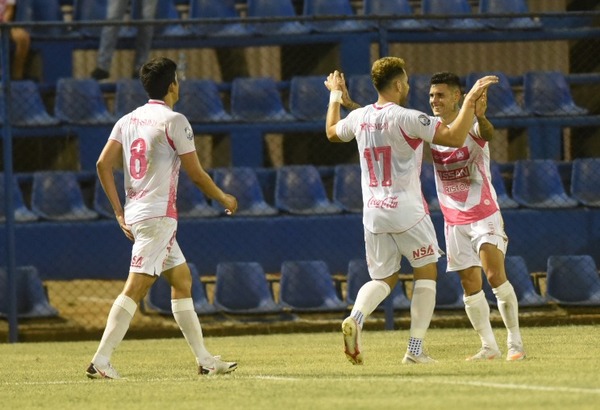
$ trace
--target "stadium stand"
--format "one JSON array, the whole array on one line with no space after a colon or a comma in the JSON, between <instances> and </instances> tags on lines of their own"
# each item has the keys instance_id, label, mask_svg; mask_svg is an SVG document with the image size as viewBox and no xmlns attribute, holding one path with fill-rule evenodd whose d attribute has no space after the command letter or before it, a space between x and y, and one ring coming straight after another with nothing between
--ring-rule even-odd
<instances>
[{"instance_id":1,"label":"stadium stand","mask_svg":"<svg viewBox=\"0 0 600 410\"><path fill-rule=\"evenodd\" d=\"M586 115L588 110L578 106L574 103L569 86L563 74L557 71L527 71L523 76L525 109L537 115L546 116L573 116Z\"/></svg>"},{"instance_id":2,"label":"stadium stand","mask_svg":"<svg viewBox=\"0 0 600 410\"><path fill-rule=\"evenodd\" d=\"M527 14L529 11L526 0L479 0L479 12L483 14ZM498 30L516 29L520 30L527 29L538 29L542 27L541 22L534 20L530 17L506 17L502 18L494 18L486 19L485 23L491 27Z\"/></svg>"},{"instance_id":3,"label":"stadium stand","mask_svg":"<svg viewBox=\"0 0 600 410\"><path fill-rule=\"evenodd\" d=\"M320 17L331 16L355 16L350 0L304 0L303 16L316 16ZM312 30L319 32L344 32L361 31L369 29L368 23L361 21L357 21L348 19L332 18L331 20L323 21L310 21L306 23Z\"/></svg>"},{"instance_id":4,"label":"stadium stand","mask_svg":"<svg viewBox=\"0 0 600 410\"><path fill-rule=\"evenodd\" d=\"M459 275L455 272L446 272L447 261L445 257L439 259L437 264L438 268L436 300L436 309L445 310L460 309L464 309L463 291Z\"/></svg>"},{"instance_id":5,"label":"stadium stand","mask_svg":"<svg viewBox=\"0 0 600 410\"><path fill-rule=\"evenodd\" d=\"M513 92L512 87L507 77L504 73L495 71L496 72L481 72L471 73L467 76L466 83L466 90L470 89L478 79L486 75L496 75L500 81L487 91L488 98L486 115L490 117L520 117L529 115L529 113L520 106L517 102Z\"/></svg>"},{"instance_id":6,"label":"stadium stand","mask_svg":"<svg viewBox=\"0 0 600 410\"><path fill-rule=\"evenodd\" d=\"M303 121L325 121L326 111L322 108L327 105L329 101L329 91L323 85L323 76L293 76L290 82L290 102L289 100L290 113L297 119Z\"/></svg>"},{"instance_id":7,"label":"stadium stand","mask_svg":"<svg viewBox=\"0 0 600 410\"><path fill-rule=\"evenodd\" d=\"M407 18L415 14L409 0L398 0L394 1L384 0L364 0L363 5L363 11L366 16L393 16L397 18L387 20L377 21L378 25L374 23L374 28L378 28L379 24L389 30L427 30L431 28L422 20Z\"/></svg>"},{"instance_id":8,"label":"stadium stand","mask_svg":"<svg viewBox=\"0 0 600 410\"><path fill-rule=\"evenodd\" d=\"M363 205L361 182L361 174L360 165L356 164L346 164L342 165L336 165L334 169L333 196L333 202L342 208L344 211L352 213L362 213Z\"/></svg>"},{"instance_id":9,"label":"stadium stand","mask_svg":"<svg viewBox=\"0 0 600 410\"><path fill-rule=\"evenodd\" d=\"M444 18L432 20L428 24L439 30L479 30L484 29L485 25L481 22L470 17L473 14L468 0L421 0L421 9L423 14L440 16ZM458 18L453 18L443 17L449 15L465 15L468 17Z\"/></svg>"},{"instance_id":10,"label":"stadium stand","mask_svg":"<svg viewBox=\"0 0 600 410\"><path fill-rule=\"evenodd\" d=\"M274 78L266 77L254 78L249 77L245 78L237 78L233 80L231 94L231 111L235 121L289 121L293 119L292 115L285 110L281 96Z\"/></svg>"},{"instance_id":11,"label":"stadium stand","mask_svg":"<svg viewBox=\"0 0 600 410\"><path fill-rule=\"evenodd\" d=\"M195 185L191 180L186 172L180 172L178 188L177 205L178 216L181 218L193 218L214 217L221 214L221 210L211 206L204 195Z\"/></svg>"},{"instance_id":12,"label":"stadium stand","mask_svg":"<svg viewBox=\"0 0 600 410\"><path fill-rule=\"evenodd\" d=\"M218 20L235 19L239 17L235 7L235 0L229 0L213 1L211 0L190 0L189 7L189 19L206 19L208 18ZM196 35L214 37L227 37L250 36L251 32L247 25L231 21L233 22L227 24L220 22L212 24L199 23L189 25L191 31Z\"/></svg>"},{"instance_id":13,"label":"stadium stand","mask_svg":"<svg viewBox=\"0 0 600 410\"><path fill-rule=\"evenodd\" d=\"M36 221L40 218L34 213L28 209L24 202L22 193L18 183L17 178L13 176L11 186L8 190L5 186L5 175L0 172L0 201L3 205L0 209L0 222L5 222L6 218L5 208L4 204L7 202L6 194L10 188L12 189L12 193L14 208L14 220L17 222L31 222Z\"/></svg>"},{"instance_id":14,"label":"stadium stand","mask_svg":"<svg viewBox=\"0 0 600 410\"><path fill-rule=\"evenodd\" d=\"M490 166L492 184L496 192L497 198L498 203L501 209L511 209L518 208L519 204L511 198L508 194L500 168L497 162L491 161Z\"/></svg>"},{"instance_id":15,"label":"stadium stand","mask_svg":"<svg viewBox=\"0 0 600 410\"><path fill-rule=\"evenodd\" d=\"M296 17L297 15L291 0L247 0L247 13L248 17ZM258 24L251 26L253 32L264 35L278 35L301 34L307 34L311 29L298 21L283 21L285 22L268 23Z\"/></svg>"},{"instance_id":16,"label":"stadium stand","mask_svg":"<svg viewBox=\"0 0 600 410\"><path fill-rule=\"evenodd\" d=\"M362 286L364 284L371 280L368 270L367 264L365 259L353 259L348 262L347 279L346 298L345 300L348 305L354 305L358 292ZM395 310L406 310L410 308L410 301L406 295L403 281L400 280L389 296L392 298L392 305ZM383 310L385 301L379 305L377 309Z\"/></svg>"},{"instance_id":17,"label":"stadium stand","mask_svg":"<svg viewBox=\"0 0 600 410\"><path fill-rule=\"evenodd\" d=\"M148 100L148 96L139 79L119 78L115 83L115 117L119 118L139 107L145 104Z\"/></svg>"},{"instance_id":18,"label":"stadium stand","mask_svg":"<svg viewBox=\"0 0 600 410\"><path fill-rule=\"evenodd\" d=\"M556 162L549 160L517 160L514 166L512 193L513 199L521 205L530 208L569 208L577 206L577 201L568 196L563 185Z\"/></svg>"},{"instance_id":19,"label":"stadium stand","mask_svg":"<svg viewBox=\"0 0 600 410\"><path fill-rule=\"evenodd\" d=\"M261 185L255 172L252 168L246 167L237 167L233 168L221 168L213 170L213 176L215 183L227 192L235 196L238 201L238 208L237 215L244 216L272 216L277 214L278 210L270 205L265 201ZM214 208L222 211L221 205L213 201Z\"/></svg>"},{"instance_id":20,"label":"stadium stand","mask_svg":"<svg viewBox=\"0 0 600 410\"><path fill-rule=\"evenodd\" d=\"M111 219L115 219L115 215L109 200L103 189L99 179L97 177L94 186L94 193L93 210L98 213L102 217ZM122 204L125 204L125 193L123 171L115 171L115 184Z\"/></svg>"}]
</instances>

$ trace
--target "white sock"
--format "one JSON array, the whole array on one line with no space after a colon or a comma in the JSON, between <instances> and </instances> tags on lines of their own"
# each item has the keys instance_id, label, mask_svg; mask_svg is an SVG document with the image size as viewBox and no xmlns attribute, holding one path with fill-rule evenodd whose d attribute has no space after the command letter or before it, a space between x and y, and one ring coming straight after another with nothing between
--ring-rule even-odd
<instances>
[{"instance_id":1,"label":"white sock","mask_svg":"<svg viewBox=\"0 0 600 410\"><path fill-rule=\"evenodd\" d=\"M380 280L371 280L363 285L360 289L358 293L350 316L354 318L361 329L362 329L365 320L386 297L390 294L391 290L388 284Z\"/></svg>"},{"instance_id":2,"label":"white sock","mask_svg":"<svg viewBox=\"0 0 600 410\"><path fill-rule=\"evenodd\" d=\"M109 364L111 356L114 351L123 339L129 327L131 321L137 309L137 305L130 297L121 294L114 301L108 316L106 326L103 335L96 353L92 359L92 363L101 368L105 367Z\"/></svg>"},{"instance_id":3,"label":"white sock","mask_svg":"<svg viewBox=\"0 0 600 410\"><path fill-rule=\"evenodd\" d=\"M470 321L473 327L478 334L481 340L482 346L498 350L498 346L494 335L490 321L490 307L485 297L485 293L483 290L471 296L462 296L465 304L465 310Z\"/></svg>"},{"instance_id":4,"label":"white sock","mask_svg":"<svg viewBox=\"0 0 600 410\"><path fill-rule=\"evenodd\" d=\"M518 301L514 289L508 280L506 282L496 288L492 289L497 299L499 312L508 331L507 342L508 345L515 344L521 347L522 341L519 327L518 308Z\"/></svg>"},{"instance_id":5,"label":"white sock","mask_svg":"<svg viewBox=\"0 0 600 410\"><path fill-rule=\"evenodd\" d=\"M192 351L196 358L198 365L212 365L214 360L212 355L206 349L204 345L202 331L198 316L194 309L193 298L186 298L182 299L171 299L173 315L182 332Z\"/></svg>"},{"instance_id":6,"label":"white sock","mask_svg":"<svg viewBox=\"0 0 600 410\"><path fill-rule=\"evenodd\" d=\"M415 281L413 291L410 312L411 314L410 337L416 339L424 339L432 318L435 306L436 298L436 281L423 279Z\"/></svg>"}]
</instances>

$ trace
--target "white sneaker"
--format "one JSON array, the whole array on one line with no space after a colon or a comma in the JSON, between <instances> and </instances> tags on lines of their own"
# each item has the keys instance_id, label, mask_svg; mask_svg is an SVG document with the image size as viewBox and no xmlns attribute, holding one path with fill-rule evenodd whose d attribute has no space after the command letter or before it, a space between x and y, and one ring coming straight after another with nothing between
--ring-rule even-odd
<instances>
[{"instance_id":1,"label":"white sneaker","mask_svg":"<svg viewBox=\"0 0 600 410\"><path fill-rule=\"evenodd\" d=\"M502 353L497 349L492 348L487 346L483 346L479 351L479 352L472 356L466 358L467 361L476 361L493 360L497 358L501 357Z\"/></svg>"},{"instance_id":2,"label":"white sneaker","mask_svg":"<svg viewBox=\"0 0 600 410\"><path fill-rule=\"evenodd\" d=\"M211 366L201 365L199 367L198 374L212 376L210 375L215 375L226 374L230 373L237 369L237 362L226 362L221 360L219 356L214 356L214 362Z\"/></svg>"},{"instance_id":3,"label":"white sneaker","mask_svg":"<svg viewBox=\"0 0 600 410\"><path fill-rule=\"evenodd\" d=\"M409 351L407 351L402 361L403 364L426 364L435 363L436 361L425 353L426 352L422 352L419 356L413 354Z\"/></svg>"},{"instance_id":4,"label":"white sneaker","mask_svg":"<svg viewBox=\"0 0 600 410\"><path fill-rule=\"evenodd\" d=\"M342 330L344 342L344 352L347 358L352 364L357 365L363 364L363 357L360 349L361 341L361 330L355 319L351 317L347 317L342 323Z\"/></svg>"},{"instance_id":5,"label":"white sneaker","mask_svg":"<svg viewBox=\"0 0 600 410\"><path fill-rule=\"evenodd\" d=\"M114 369L110 363L105 367L101 368L91 363L87 369L86 372L87 377L93 379L119 379L121 378L118 372Z\"/></svg>"},{"instance_id":6,"label":"white sneaker","mask_svg":"<svg viewBox=\"0 0 600 410\"><path fill-rule=\"evenodd\" d=\"M510 344L508 350L506 360L509 361L517 361L522 360L526 358L526 354L522 345L518 345Z\"/></svg>"}]
</instances>

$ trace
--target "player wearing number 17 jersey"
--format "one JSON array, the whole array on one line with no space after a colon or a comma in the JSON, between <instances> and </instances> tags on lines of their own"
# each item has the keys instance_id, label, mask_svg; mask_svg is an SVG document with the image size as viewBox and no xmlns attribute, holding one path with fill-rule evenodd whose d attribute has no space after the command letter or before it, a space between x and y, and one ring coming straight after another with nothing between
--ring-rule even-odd
<instances>
[{"instance_id":1,"label":"player wearing number 17 jersey","mask_svg":"<svg viewBox=\"0 0 600 410\"><path fill-rule=\"evenodd\" d=\"M344 119L340 119L340 102L347 106L348 97L343 76L337 71L329 75L325 83L331 94L326 121L326 135L331 142L348 142L356 138L359 151L361 171L361 186L364 200L363 219L367 261L371 280L360 288L350 316L342 322L346 358L353 364L362 364L361 331L365 320L397 284L401 258L405 256L413 268L415 282L411 304L411 323L408 347L402 362L410 365L434 362L423 350L423 341L431 320L435 305L437 262L440 252L432 223L421 192L420 177L423 143L427 142L458 147L462 145L473 120L475 102L489 85L498 80L492 75L479 80L465 98L465 103L451 128L423 113L402 107L409 92L408 78L402 58L384 57L373 64L371 74L373 84L378 93L378 100L374 104L354 110Z\"/></svg>"},{"instance_id":2,"label":"player wearing number 17 jersey","mask_svg":"<svg viewBox=\"0 0 600 410\"><path fill-rule=\"evenodd\" d=\"M121 377L109 362L113 353L124 337L139 304L159 275L164 276L171 286L171 303L173 315L196 358L199 373L208 375L228 373L236 369L237 363L223 361L209 353L204 345L202 331L191 295L192 278L185 258L176 240L177 224L176 198L180 165L199 189L222 205L230 214L236 211L237 199L219 189L199 163L194 144L194 137L190 124L184 116L172 110L179 97L179 85L176 75L176 63L166 58L157 58L146 63L140 71L142 83L150 99L147 104L126 115L116 123L97 162L98 177L111 204L123 233L134 242L128 278L121 293L114 302L109 313L105 330L97 350L86 372L87 377L117 379ZM124 209L117 193L113 172L122 165L124 169L124 179L126 199Z\"/></svg>"}]
</instances>

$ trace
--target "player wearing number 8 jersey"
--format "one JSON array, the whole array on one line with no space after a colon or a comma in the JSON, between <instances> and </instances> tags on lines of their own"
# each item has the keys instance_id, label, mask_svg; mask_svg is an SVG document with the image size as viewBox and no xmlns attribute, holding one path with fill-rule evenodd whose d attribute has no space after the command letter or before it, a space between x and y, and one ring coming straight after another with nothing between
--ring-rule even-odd
<instances>
[{"instance_id":1,"label":"player wearing number 8 jersey","mask_svg":"<svg viewBox=\"0 0 600 410\"><path fill-rule=\"evenodd\" d=\"M192 278L184 256L176 240L177 220L176 200L179 171L181 165L196 186L208 196L222 204L230 214L237 210L237 200L217 187L202 167L196 154L192 129L186 117L171 110L179 97L179 86L176 75L176 64L167 58L157 58L146 63L141 70L141 80L150 99L147 104L122 117L115 125L97 163L98 177L111 203L117 220L125 235L134 242L128 279L121 293L114 302L108 316L106 327L98 348L86 372L88 377L118 379L119 375L110 363L112 353L124 338L139 303L161 273L171 285L173 315L196 358L199 374L227 374L236 369L237 363L220 361L205 349L201 328L191 295ZM124 210L116 189L113 171L123 165L126 200Z\"/></svg>"},{"instance_id":2,"label":"player wearing number 8 jersey","mask_svg":"<svg viewBox=\"0 0 600 410\"><path fill-rule=\"evenodd\" d=\"M340 116L340 104L350 105L343 76L337 71L329 75L325 83L331 94L326 121L326 135L331 142L348 142L356 138L359 151L361 171L361 186L364 200L363 217L367 261L371 278L359 291L350 316L343 321L342 326L346 357L354 364L362 364L361 333L364 321L385 298L397 284L401 258L405 256L413 268L415 282L411 304L411 323L408 347L402 363L413 364L434 362L423 350L423 341L434 311L437 273L436 265L440 252L432 223L421 192L420 177L423 143L432 142L442 145L459 147L463 144L473 120L475 102L489 85L498 81L493 75L479 80L465 98L465 102L454 124L450 128L422 113L402 107L409 92L408 77L402 58L384 57L373 64L371 74L373 84L378 93L378 100L374 104L354 110L343 120Z\"/></svg>"}]
</instances>

